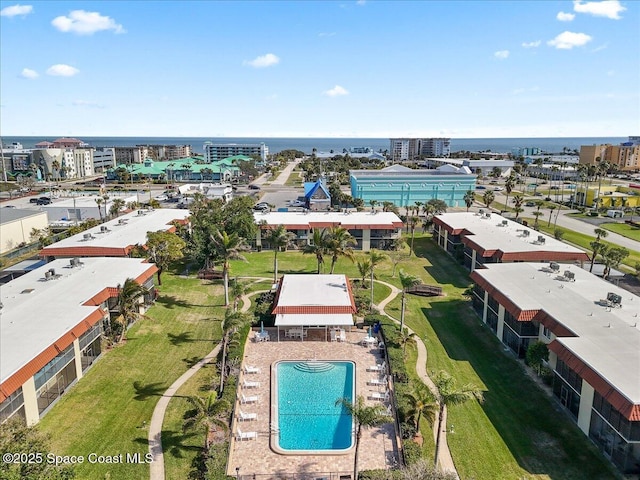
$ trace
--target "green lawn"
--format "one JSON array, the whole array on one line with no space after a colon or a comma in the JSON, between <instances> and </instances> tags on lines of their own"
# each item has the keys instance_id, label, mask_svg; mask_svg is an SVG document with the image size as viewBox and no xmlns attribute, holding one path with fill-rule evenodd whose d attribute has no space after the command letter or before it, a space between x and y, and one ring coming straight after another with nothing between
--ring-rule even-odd
<instances>
[{"instance_id":1,"label":"green lawn","mask_svg":"<svg viewBox=\"0 0 640 480\"><path fill-rule=\"evenodd\" d=\"M291 173L287 180L286 179L285 185L291 187L302 187L303 185L303 179L301 176L301 171L296 168Z\"/></svg>"},{"instance_id":2,"label":"green lawn","mask_svg":"<svg viewBox=\"0 0 640 480\"><path fill-rule=\"evenodd\" d=\"M52 451L59 455L87 455L92 452L102 455L113 455L148 451L148 424L159 397L185 370L211 350L220 339L220 328L222 288L199 280L164 274L159 300L147 313L148 318L142 319L129 330L126 343L106 353L74 388L64 395L38 425L41 430L51 435ZM112 479L149 479L149 469L147 465L123 464L90 464L77 465L77 478L103 478L109 473ZM179 455L180 461L189 466L203 440L189 433L183 435L175 421L170 418L170 423L166 426L171 436L169 457ZM184 466L172 467L184 471Z\"/></svg>"},{"instance_id":3,"label":"green lawn","mask_svg":"<svg viewBox=\"0 0 640 480\"><path fill-rule=\"evenodd\" d=\"M615 223L605 223L600 225L600 227L636 241L640 241L640 228L624 223Z\"/></svg>"},{"instance_id":4,"label":"green lawn","mask_svg":"<svg viewBox=\"0 0 640 480\"><path fill-rule=\"evenodd\" d=\"M504 353L500 342L479 320L462 294L469 282L466 271L452 264L452 259L425 237L415 241L419 259L411 263L414 270L419 264L423 269L422 277L428 283L436 282L443 285L446 296L432 299L410 296L407 306L406 322L425 342L428 352L428 372L448 371L458 379L459 384L471 383L485 390L485 403L469 402L462 406L451 408L448 423L455 426L455 433L447 438L461 478L492 479L534 478L539 479L589 479L614 478L614 473L605 460L593 447L566 414L557 411L557 405L526 376L520 364ZM387 312L399 319L400 301L398 297L387 307Z\"/></svg>"}]
</instances>

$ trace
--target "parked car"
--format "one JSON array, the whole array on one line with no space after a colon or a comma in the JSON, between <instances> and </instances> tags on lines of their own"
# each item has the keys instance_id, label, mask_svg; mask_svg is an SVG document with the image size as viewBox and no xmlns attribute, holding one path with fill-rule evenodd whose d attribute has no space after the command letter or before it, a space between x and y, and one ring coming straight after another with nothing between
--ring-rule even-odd
<instances>
[{"instance_id":1,"label":"parked car","mask_svg":"<svg viewBox=\"0 0 640 480\"><path fill-rule=\"evenodd\" d=\"M46 197L41 197L37 199L36 204L37 205L48 205L52 203L50 198Z\"/></svg>"},{"instance_id":2,"label":"parked car","mask_svg":"<svg viewBox=\"0 0 640 480\"><path fill-rule=\"evenodd\" d=\"M250 184L249 186L248 184L248 188L252 190L260 190L260 186L254 184Z\"/></svg>"},{"instance_id":3,"label":"parked car","mask_svg":"<svg viewBox=\"0 0 640 480\"><path fill-rule=\"evenodd\" d=\"M504 189L504 187L498 186L496 187L494 187L494 191L503 191Z\"/></svg>"},{"instance_id":4,"label":"parked car","mask_svg":"<svg viewBox=\"0 0 640 480\"><path fill-rule=\"evenodd\" d=\"M535 202L531 201L527 201L525 204L526 207L533 207L535 206Z\"/></svg>"},{"instance_id":5,"label":"parked car","mask_svg":"<svg viewBox=\"0 0 640 480\"><path fill-rule=\"evenodd\" d=\"M38 202L39 199L35 197L33 197L29 199L30 204L31 203L35 203L34 204Z\"/></svg>"},{"instance_id":6,"label":"parked car","mask_svg":"<svg viewBox=\"0 0 640 480\"><path fill-rule=\"evenodd\" d=\"M481 190L485 190L486 188L485 186L481 185L476 185L476 189Z\"/></svg>"}]
</instances>

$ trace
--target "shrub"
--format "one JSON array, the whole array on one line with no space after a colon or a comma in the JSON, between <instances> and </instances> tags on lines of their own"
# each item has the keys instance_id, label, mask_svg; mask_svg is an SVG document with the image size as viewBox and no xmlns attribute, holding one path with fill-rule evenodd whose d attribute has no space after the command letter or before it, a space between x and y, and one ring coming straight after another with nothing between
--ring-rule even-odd
<instances>
[{"instance_id":1,"label":"shrub","mask_svg":"<svg viewBox=\"0 0 640 480\"><path fill-rule=\"evenodd\" d=\"M408 465L410 465L417 462L421 459L422 451L421 447L414 441L409 440L404 442L403 441L403 446L405 462Z\"/></svg>"}]
</instances>

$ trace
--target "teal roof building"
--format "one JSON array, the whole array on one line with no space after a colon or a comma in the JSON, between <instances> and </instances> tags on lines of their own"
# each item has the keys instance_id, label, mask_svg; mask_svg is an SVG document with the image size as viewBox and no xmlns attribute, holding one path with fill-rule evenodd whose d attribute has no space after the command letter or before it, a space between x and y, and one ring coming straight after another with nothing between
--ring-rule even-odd
<instances>
[{"instance_id":1,"label":"teal roof building","mask_svg":"<svg viewBox=\"0 0 640 480\"><path fill-rule=\"evenodd\" d=\"M426 202L432 199L442 200L450 207L465 207L464 196L468 190L475 191L477 177L466 167L458 167L451 165L444 165L436 169L413 169L400 165L394 165L378 170L350 170L351 195L355 198L361 198L367 205L372 199L380 203L388 201L399 207L411 206L418 202Z\"/></svg>"},{"instance_id":2,"label":"teal roof building","mask_svg":"<svg viewBox=\"0 0 640 480\"><path fill-rule=\"evenodd\" d=\"M124 167L134 179L144 178L163 179L180 182L185 181L200 181L229 182L240 175L240 169L235 162L239 160L250 161L250 157L238 155L211 163L203 163L201 158L190 157L166 161L159 161L147 160L141 164L118 165L118 169ZM109 171L107 175L108 180L117 178L117 168Z\"/></svg>"}]
</instances>

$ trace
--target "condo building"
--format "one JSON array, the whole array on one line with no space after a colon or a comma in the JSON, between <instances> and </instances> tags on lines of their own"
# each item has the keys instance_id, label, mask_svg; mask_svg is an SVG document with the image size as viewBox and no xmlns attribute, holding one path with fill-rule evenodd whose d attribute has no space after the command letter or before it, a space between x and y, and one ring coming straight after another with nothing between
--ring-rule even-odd
<instances>
[{"instance_id":1,"label":"condo building","mask_svg":"<svg viewBox=\"0 0 640 480\"><path fill-rule=\"evenodd\" d=\"M423 156L434 157L445 157L450 155L450 145L451 139L447 138L392 138L390 141L390 146L391 160L394 162L399 162L407 160L413 160L417 157Z\"/></svg>"},{"instance_id":2,"label":"condo building","mask_svg":"<svg viewBox=\"0 0 640 480\"><path fill-rule=\"evenodd\" d=\"M212 163L223 159L239 155L251 157L252 156L259 156L262 161L266 162L269 152L269 148L265 143L253 144L219 143L209 142L205 142L203 147L204 151L205 163Z\"/></svg>"},{"instance_id":3,"label":"condo building","mask_svg":"<svg viewBox=\"0 0 640 480\"><path fill-rule=\"evenodd\" d=\"M521 358L525 356L529 344L538 341L547 344L549 352L548 367L553 371L553 395L575 421L582 432L624 473L640 473L640 323L640 297L603 280L580 268L560 266L556 263L511 263L490 265L483 269L476 269L469 275L474 283L472 299L473 307L484 323L508 349Z\"/></svg>"},{"instance_id":4,"label":"condo building","mask_svg":"<svg viewBox=\"0 0 640 480\"><path fill-rule=\"evenodd\" d=\"M17 416L25 420L28 426L37 423L67 389L81 378L102 353L102 334L109 325L110 311L116 309L119 287L129 278L146 287L150 293L139 299L140 314L154 300L154 277L157 267L140 259L89 258L56 260L21 276L2 286L0 308L0 423Z\"/></svg>"}]
</instances>

